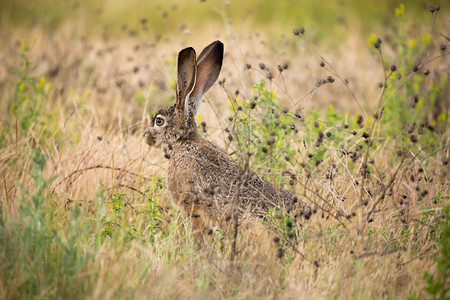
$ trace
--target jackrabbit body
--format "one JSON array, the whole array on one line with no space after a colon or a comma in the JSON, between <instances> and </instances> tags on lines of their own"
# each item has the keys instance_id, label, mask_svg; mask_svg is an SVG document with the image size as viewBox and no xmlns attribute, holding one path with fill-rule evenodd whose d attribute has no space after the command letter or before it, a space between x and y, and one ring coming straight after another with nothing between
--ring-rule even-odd
<instances>
[{"instance_id":1,"label":"jackrabbit body","mask_svg":"<svg viewBox=\"0 0 450 300\"><path fill-rule=\"evenodd\" d=\"M215 41L206 47L197 58L193 48L186 48L179 52L177 63L177 80L176 101L172 106L159 111L152 117L150 125L145 134L148 145L162 148L169 162L168 175L168 188L173 200L182 206L185 212L195 219L193 225L197 230L201 230L202 219L215 219L231 215L233 207L237 208L239 212L261 217L272 208L278 208L291 213L310 214L310 210L293 193L277 187L259 177L250 171L239 176L242 170L236 162L222 149L202 137L198 132L194 117L204 94L217 79L222 65L223 55L223 44L219 41Z\"/></svg>"}]
</instances>

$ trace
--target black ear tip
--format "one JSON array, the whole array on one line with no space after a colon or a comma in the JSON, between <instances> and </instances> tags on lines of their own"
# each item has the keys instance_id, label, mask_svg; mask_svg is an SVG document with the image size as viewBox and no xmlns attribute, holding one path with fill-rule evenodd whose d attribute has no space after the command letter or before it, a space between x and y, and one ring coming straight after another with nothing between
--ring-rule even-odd
<instances>
[{"instance_id":1,"label":"black ear tip","mask_svg":"<svg viewBox=\"0 0 450 300\"><path fill-rule=\"evenodd\" d=\"M187 47L183 49L179 52L186 52L195 51L193 47Z\"/></svg>"},{"instance_id":2,"label":"black ear tip","mask_svg":"<svg viewBox=\"0 0 450 300\"><path fill-rule=\"evenodd\" d=\"M190 55L191 55L195 56L196 54L194 48L190 47L188 47L183 49L179 52L178 56L181 57L186 57Z\"/></svg>"},{"instance_id":3,"label":"black ear tip","mask_svg":"<svg viewBox=\"0 0 450 300\"><path fill-rule=\"evenodd\" d=\"M216 57L221 63L223 59L224 48L224 45L220 40L216 40L216 41L211 44L213 44L215 49L216 49Z\"/></svg>"},{"instance_id":4,"label":"black ear tip","mask_svg":"<svg viewBox=\"0 0 450 300\"><path fill-rule=\"evenodd\" d=\"M224 45L220 40L216 40L216 41L212 43L216 44L216 47L218 47L220 51L221 50L223 53Z\"/></svg>"},{"instance_id":5,"label":"black ear tip","mask_svg":"<svg viewBox=\"0 0 450 300\"><path fill-rule=\"evenodd\" d=\"M224 44L219 40L217 40L213 42L208 45L205 49L214 49L214 51L221 52L223 52L224 46Z\"/></svg>"}]
</instances>

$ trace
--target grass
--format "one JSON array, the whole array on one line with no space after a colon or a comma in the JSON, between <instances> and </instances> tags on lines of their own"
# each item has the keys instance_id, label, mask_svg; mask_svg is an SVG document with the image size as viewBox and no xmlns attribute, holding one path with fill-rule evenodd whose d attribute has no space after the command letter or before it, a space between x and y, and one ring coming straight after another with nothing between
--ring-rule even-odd
<instances>
[{"instance_id":1,"label":"grass","mask_svg":"<svg viewBox=\"0 0 450 300\"><path fill-rule=\"evenodd\" d=\"M347 8L330 9L312 2L291 11L285 1L275 8L271 3L250 1L248 6L260 4L260 9L239 24L248 8L218 3L189 3L190 8L162 3L160 8L142 8L150 17L141 23L142 16L126 12L118 1L104 8L95 23L96 1L69 11L68 6L50 6L47 14L42 9L47 2L39 2L27 15L25 2L18 1L2 4L2 35L8 42L1 46L0 101L0 298L92 298L96 299L149 298L238 298L445 299L449 297L448 260L449 203L448 48L445 19L449 17L445 7L431 13L415 4L378 6L364 11L367 16L336 28L323 29ZM316 212L309 218L286 219L281 212L271 211L260 223L241 220L234 249L234 232L226 223L213 226L205 246L197 250L188 220L167 194L163 153L144 144L142 132L148 114L173 102L176 52L186 45L193 45L198 50L217 37L225 43L225 60L219 81L206 96L197 119L199 131L231 154L242 165L249 164L252 170L272 182L293 191ZM216 20L199 22L210 24L208 28L195 27L195 16L186 18L183 27L175 16L190 9ZM324 13L323 22L314 23L312 15ZM169 12L166 22L157 18L164 10ZM350 30L356 24L365 24L361 30ZM127 9L135 8L135 1Z\"/></svg>"}]
</instances>

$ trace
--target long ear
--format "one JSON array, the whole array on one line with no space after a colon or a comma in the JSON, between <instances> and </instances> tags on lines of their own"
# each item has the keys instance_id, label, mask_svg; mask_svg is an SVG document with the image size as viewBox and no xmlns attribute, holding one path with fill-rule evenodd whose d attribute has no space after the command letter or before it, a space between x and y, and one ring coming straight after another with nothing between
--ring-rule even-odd
<instances>
[{"instance_id":1,"label":"long ear","mask_svg":"<svg viewBox=\"0 0 450 300\"><path fill-rule=\"evenodd\" d=\"M209 45L202 51L197 60L197 80L194 89L191 94L189 98L189 105L193 110L195 114L197 113L202 97L218 78L221 69L223 58L223 54L224 48L223 43L219 41L215 41Z\"/></svg>"},{"instance_id":2,"label":"long ear","mask_svg":"<svg viewBox=\"0 0 450 300\"><path fill-rule=\"evenodd\" d=\"M177 66L177 84L176 107L184 112L188 115L189 113L189 109L186 110L186 104L193 89L195 85L197 72L196 55L195 50L190 47L184 49L180 51L178 55Z\"/></svg>"}]
</instances>

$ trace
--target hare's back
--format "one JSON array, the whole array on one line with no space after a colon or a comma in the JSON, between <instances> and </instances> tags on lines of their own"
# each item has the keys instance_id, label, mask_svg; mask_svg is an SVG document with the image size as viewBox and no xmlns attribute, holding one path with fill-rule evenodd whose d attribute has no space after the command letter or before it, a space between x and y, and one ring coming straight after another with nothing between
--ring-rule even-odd
<instances>
[{"instance_id":1,"label":"hare's back","mask_svg":"<svg viewBox=\"0 0 450 300\"><path fill-rule=\"evenodd\" d=\"M230 209L236 200L240 210L253 214L261 215L273 208L291 210L298 207L297 198L290 192L273 185L250 171L248 181L243 175L239 198L236 197L237 188L240 169L237 163L224 151L208 141L202 139L200 142L187 142L175 150L176 154L171 158L172 163L169 169L169 184L171 189L183 191L188 201L196 201L198 205L207 207L211 210L217 210L225 214Z\"/></svg>"}]
</instances>

